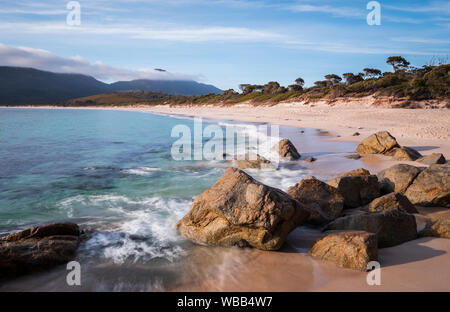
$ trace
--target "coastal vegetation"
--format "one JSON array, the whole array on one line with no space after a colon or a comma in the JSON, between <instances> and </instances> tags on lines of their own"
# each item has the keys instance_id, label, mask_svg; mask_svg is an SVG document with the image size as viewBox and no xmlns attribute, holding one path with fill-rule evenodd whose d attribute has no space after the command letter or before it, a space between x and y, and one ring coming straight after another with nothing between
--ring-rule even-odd
<instances>
[{"instance_id":1,"label":"coastal vegetation","mask_svg":"<svg viewBox=\"0 0 450 312\"><path fill-rule=\"evenodd\" d=\"M196 96L169 95L158 92L148 92L140 91L118 92L93 96L68 101L63 105L74 106L115 105L143 104L148 105L216 104L231 105L242 103L250 103L254 105L265 104L275 104L285 101L299 101L312 102L320 100L332 101L338 98L352 97L379 96L408 99L413 101L450 99L450 64L445 60L434 60L420 68L414 67L402 56L389 56L386 62L392 66L393 72L383 72L376 68L365 68L359 73L345 73L341 76L332 73L324 76L324 80L315 81L313 86L305 87L305 80L299 76L294 83L285 87L275 81L271 81L263 85L251 84L246 83L239 85L240 92L230 89L218 94L211 93L206 95Z\"/></svg>"}]
</instances>

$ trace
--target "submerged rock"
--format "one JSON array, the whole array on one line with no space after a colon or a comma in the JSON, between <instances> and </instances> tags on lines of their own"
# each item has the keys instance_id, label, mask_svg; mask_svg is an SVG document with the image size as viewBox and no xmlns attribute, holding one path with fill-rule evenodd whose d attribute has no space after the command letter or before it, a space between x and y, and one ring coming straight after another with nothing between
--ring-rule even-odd
<instances>
[{"instance_id":1,"label":"submerged rock","mask_svg":"<svg viewBox=\"0 0 450 312\"><path fill-rule=\"evenodd\" d=\"M301 181L294 186L290 187L287 192L290 196L297 200L310 210L311 214L308 221L314 224L321 224L329 222L337 218L342 212L344 205L344 198L338 193L337 189L313 177L312 178L308 178Z\"/></svg>"},{"instance_id":2,"label":"submerged rock","mask_svg":"<svg viewBox=\"0 0 450 312\"><path fill-rule=\"evenodd\" d=\"M177 223L177 229L182 235L200 244L229 247L234 246L250 246L264 250L276 250L281 247L289 233L296 227L306 221L310 213L303 205L279 189L267 186L255 180L243 171L233 168L228 168L220 179L212 187L201 194L195 199L188 214Z\"/></svg>"},{"instance_id":3,"label":"submerged rock","mask_svg":"<svg viewBox=\"0 0 450 312\"><path fill-rule=\"evenodd\" d=\"M360 230L377 234L378 244L380 248L395 246L417 238L417 231L416 220L414 215L406 213L400 210L392 210L376 213L368 213L351 215L339 218L335 220L326 226L324 230Z\"/></svg>"},{"instance_id":4,"label":"submerged rock","mask_svg":"<svg viewBox=\"0 0 450 312\"><path fill-rule=\"evenodd\" d=\"M362 271L366 271L369 262L378 260L378 251L376 234L370 233L363 231L352 231L348 232L342 232L329 234L317 240L309 252L314 258L322 260L330 261L338 265L338 266Z\"/></svg>"},{"instance_id":5,"label":"submerged rock","mask_svg":"<svg viewBox=\"0 0 450 312\"><path fill-rule=\"evenodd\" d=\"M313 157L309 157L304 160L307 162L313 162L317 160L317 159Z\"/></svg>"},{"instance_id":6,"label":"submerged rock","mask_svg":"<svg viewBox=\"0 0 450 312\"><path fill-rule=\"evenodd\" d=\"M397 192L394 192L375 199L369 204L369 212L379 212L391 210L401 210L408 213L418 213L418 212L414 205L409 201L407 197L402 194Z\"/></svg>"},{"instance_id":7,"label":"submerged rock","mask_svg":"<svg viewBox=\"0 0 450 312\"><path fill-rule=\"evenodd\" d=\"M433 154L425 156L417 161L423 164L429 165L436 164L445 164L446 162L446 160L443 154L441 153L433 153Z\"/></svg>"},{"instance_id":8,"label":"submerged rock","mask_svg":"<svg viewBox=\"0 0 450 312\"><path fill-rule=\"evenodd\" d=\"M381 131L374 134L363 140L357 147L356 152L360 154L383 154L387 152L396 147L400 147L396 140L389 132L385 131Z\"/></svg>"},{"instance_id":9,"label":"submerged rock","mask_svg":"<svg viewBox=\"0 0 450 312\"><path fill-rule=\"evenodd\" d=\"M404 193L421 171L421 169L410 165L404 164L399 164L391 167L382 171L377 175L379 180L382 185L382 191L386 193L397 192Z\"/></svg>"},{"instance_id":10,"label":"submerged rock","mask_svg":"<svg viewBox=\"0 0 450 312\"><path fill-rule=\"evenodd\" d=\"M349 159L357 160L361 158L361 155L357 154L352 154L344 156Z\"/></svg>"},{"instance_id":11,"label":"submerged rock","mask_svg":"<svg viewBox=\"0 0 450 312\"><path fill-rule=\"evenodd\" d=\"M420 172L404 193L413 204L427 206L450 207L450 167L445 165L431 165L431 166Z\"/></svg>"},{"instance_id":12,"label":"submerged rock","mask_svg":"<svg viewBox=\"0 0 450 312\"><path fill-rule=\"evenodd\" d=\"M282 139L275 145L274 145L272 149L276 150L282 158L284 158L288 160L296 160L300 159L301 155L298 152L296 148L290 140L286 139Z\"/></svg>"},{"instance_id":13,"label":"submerged rock","mask_svg":"<svg viewBox=\"0 0 450 312\"><path fill-rule=\"evenodd\" d=\"M422 155L417 151L411 148L407 147L399 147L391 150L386 153L387 156L392 156L392 159L398 161L414 161L422 157Z\"/></svg>"},{"instance_id":14,"label":"submerged rock","mask_svg":"<svg viewBox=\"0 0 450 312\"><path fill-rule=\"evenodd\" d=\"M241 169L263 169L274 168L274 167L271 162L258 154L254 154L248 153L244 155L243 159L239 159L239 157L235 156L232 161L232 166Z\"/></svg>"},{"instance_id":15,"label":"submerged rock","mask_svg":"<svg viewBox=\"0 0 450 312\"><path fill-rule=\"evenodd\" d=\"M78 247L80 239L80 231L78 225L71 223L54 223L45 225L33 227L29 229L0 238L0 277L13 277L27 273L50 268L54 266L66 263L72 260Z\"/></svg>"}]
</instances>

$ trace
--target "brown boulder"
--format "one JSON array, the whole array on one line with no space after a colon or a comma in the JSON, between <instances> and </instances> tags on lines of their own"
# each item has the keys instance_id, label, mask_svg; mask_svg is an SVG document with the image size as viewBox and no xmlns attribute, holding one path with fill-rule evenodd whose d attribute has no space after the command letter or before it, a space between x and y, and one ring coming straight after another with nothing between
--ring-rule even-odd
<instances>
[{"instance_id":1,"label":"brown boulder","mask_svg":"<svg viewBox=\"0 0 450 312\"><path fill-rule=\"evenodd\" d=\"M344 176L327 182L327 184L337 188L338 191L344 199L344 203L345 207L350 208L354 208L359 207L365 205L369 203L374 199L380 196L380 191L377 176L373 175L357 175L355 176Z\"/></svg>"},{"instance_id":2,"label":"brown boulder","mask_svg":"<svg viewBox=\"0 0 450 312\"><path fill-rule=\"evenodd\" d=\"M327 181L327 184L337 188L339 184L339 182L342 177L351 176L370 176L370 172L367 170L363 168L359 168L342 174L338 177L329 181Z\"/></svg>"},{"instance_id":3,"label":"brown boulder","mask_svg":"<svg viewBox=\"0 0 450 312\"><path fill-rule=\"evenodd\" d=\"M229 247L234 246L250 246L264 250L276 250L280 248L288 235L293 229L308 219L309 213L305 207L287 194L278 189L267 186L255 180L243 171L233 168L228 168L220 179L212 187L201 194L195 199L188 214L177 223L177 229L182 235L200 244Z\"/></svg>"},{"instance_id":4,"label":"brown boulder","mask_svg":"<svg viewBox=\"0 0 450 312\"><path fill-rule=\"evenodd\" d=\"M418 212L414 205L409 201L407 197L402 194L397 192L394 192L375 199L369 204L369 212L380 212L390 210L401 210L408 213L418 213Z\"/></svg>"},{"instance_id":5,"label":"brown boulder","mask_svg":"<svg viewBox=\"0 0 450 312\"><path fill-rule=\"evenodd\" d=\"M344 198L338 193L337 189L313 177L301 181L294 186L290 187L287 192L290 196L297 200L310 210L311 215L308 221L314 224L321 224L329 222L337 218L342 212L344 204Z\"/></svg>"},{"instance_id":6,"label":"brown boulder","mask_svg":"<svg viewBox=\"0 0 450 312\"><path fill-rule=\"evenodd\" d=\"M422 157L422 155L417 151L411 148L407 147L399 147L391 150L384 154L391 157L392 155L392 159L398 161L414 161Z\"/></svg>"},{"instance_id":7,"label":"brown boulder","mask_svg":"<svg viewBox=\"0 0 450 312\"><path fill-rule=\"evenodd\" d=\"M356 152L360 154L383 154L396 147L400 147L396 140L389 132L385 131L381 131L374 134L363 140L357 147Z\"/></svg>"},{"instance_id":8,"label":"brown boulder","mask_svg":"<svg viewBox=\"0 0 450 312\"><path fill-rule=\"evenodd\" d=\"M369 262L378 260L378 251L376 234L370 233L363 231L352 231L348 232L342 232L329 234L317 240L309 252L314 258L322 260L330 261L341 267L354 269L362 271L366 271Z\"/></svg>"},{"instance_id":9,"label":"brown boulder","mask_svg":"<svg viewBox=\"0 0 450 312\"><path fill-rule=\"evenodd\" d=\"M326 226L325 230L359 230L377 234L378 242L378 247L382 248L394 246L417 238L417 231L416 220L414 215L406 213L400 210L391 210L377 213L368 213L351 215L339 218L335 220Z\"/></svg>"},{"instance_id":10,"label":"brown boulder","mask_svg":"<svg viewBox=\"0 0 450 312\"><path fill-rule=\"evenodd\" d=\"M391 167L382 171L377 175L379 180L382 185L382 192L385 193L397 192L404 193L421 171L421 169L410 165L404 164L399 164Z\"/></svg>"},{"instance_id":11,"label":"brown boulder","mask_svg":"<svg viewBox=\"0 0 450 312\"><path fill-rule=\"evenodd\" d=\"M248 153L241 158L245 158L243 159L238 159L241 157L235 156L232 161L232 166L236 168L243 169L255 169L274 168L274 167L270 161L257 154Z\"/></svg>"},{"instance_id":12,"label":"brown boulder","mask_svg":"<svg viewBox=\"0 0 450 312\"><path fill-rule=\"evenodd\" d=\"M290 160L296 160L300 159L301 155L298 152L296 148L290 140L286 139L281 139L278 143L274 145L272 149L278 152L281 157Z\"/></svg>"},{"instance_id":13,"label":"brown boulder","mask_svg":"<svg viewBox=\"0 0 450 312\"><path fill-rule=\"evenodd\" d=\"M413 204L427 206L450 207L450 167L445 165L432 165L421 172L420 172L404 193Z\"/></svg>"},{"instance_id":14,"label":"brown boulder","mask_svg":"<svg viewBox=\"0 0 450 312\"><path fill-rule=\"evenodd\" d=\"M47 225L38 226L0 238L0 277L12 277L27 273L50 268L54 266L66 263L73 259L79 244L80 231L76 224L68 223L55 223Z\"/></svg>"},{"instance_id":15,"label":"brown boulder","mask_svg":"<svg viewBox=\"0 0 450 312\"><path fill-rule=\"evenodd\" d=\"M428 236L442 238L450 238L450 212L441 215L435 218L432 218L428 223L425 228L420 234L422 236Z\"/></svg>"},{"instance_id":16,"label":"brown boulder","mask_svg":"<svg viewBox=\"0 0 450 312\"><path fill-rule=\"evenodd\" d=\"M427 165L438 164L445 164L446 162L446 160L443 154L441 153L433 153L433 154L425 156L416 161Z\"/></svg>"}]
</instances>

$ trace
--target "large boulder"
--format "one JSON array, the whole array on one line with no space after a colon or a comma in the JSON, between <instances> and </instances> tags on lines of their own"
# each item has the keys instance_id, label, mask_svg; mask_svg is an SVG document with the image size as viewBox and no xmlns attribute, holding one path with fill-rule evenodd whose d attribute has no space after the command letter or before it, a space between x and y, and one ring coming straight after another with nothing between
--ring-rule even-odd
<instances>
[{"instance_id":1,"label":"large boulder","mask_svg":"<svg viewBox=\"0 0 450 312\"><path fill-rule=\"evenodd\" d=\"M232 161L232 166L236 168L243 169L273 169L274 167L271 162L258 154L248 153L241 157L235 156ZM244 159L239 159L242 158Z\"/></svg>"},{"instance_id":2,"label":"large boulder","mask_svg":"<svg viewBox=\"0 0 450 312\"><path fill-rule=\"evenodd\" d=\"M66 263L72 260L78 247L80 239L80 231L78 225L71 223L54 223L46 225L33 227L29 229L0 238L0 277L14 277L19 275L53 267L54 266Z\"/></svg>"},{"instance_id":3,"label":"large boulder","mask_svg":"<svg viewBox=\"0 0 450 312\"><path fill-rule=\"evenodd\" d=\"M442 165L432 165L421 172L420 172L404 193L413 204L424 206L429 206L450 207L450 166Z\"/></svg>"},{"instance_id":4,"label":"large boulder","mask_svg":"<svg viewBox=\"0 0 450 312\"><path fill-rule=\"evenodd\" d=\"M420 234L422 236L428 236L442 238L450 238L450 212L449 212L438 216L438 217L430 219L425 228Z\"/></svg>"},{"instance_id":5,"label":"large boulder","mask_svg":"<svg viewBox=\"0 0 450 312\"><path fill-rule=\"evenodd\" d=\"M394 192L375 199L369 204L369 212L379 212L391 210L401 210L408 213L418 213L418 212L414 205L409 201L407 197L402 194L397 192Z\"/></svg>"},{"instance_id":6,"label":"large boulder","mask_svg":"<svg viewBox=\"0 0 450 312\"><path fill-rule=\"evenodd\" d=\"M234 246L250 246L264 250L276 250L280 248L288 235L293 229L307 220L310 214L303 205L279 189L267 186L255 180L243 171L229 167L215 185L198 196L194 201L188 214L177 223L177 229L182 235L200 244L229 247Z\"/></svg>"},{"instance_id":7,"label":"large boulder","mask_svg":"<svg viewBox=\"0 0 450 312\"><path fill-rule=\"evenodd\" d=\"M382 186L382 192L385 193L397 192L404 193L421 171L421 169L410 165L404 164L399 164L393 166L378 173L378 178Z\"/></svg>"},{"instance_id":8,"label":"large boulder","mask_svg":"<svg viewBox=\"0 0 450 312\"><path fill-rule=\"evenodd\" d=\"M334 186L336 185L336 187L339 193L344 199L344 204L346 208L354 208L359 207L365 205L369 203L374 199L380 196L380 192L378 180L377 176L373 175L359 175L357 176L345 176L328 182L329 185Z\"/></svg>"},{"instance_id":9,"label":"large boulder","mask_svg":"<svg viewBox=\"0 0 450 312\"><path fill-rule=\"evenodd\" d=\"M301 156L294 145L290 140L286 139L281 139L278 143L274 145L272 149L278 152L279 155L283 158L289 160L296 160L300 159Z\"/></svg>"},{"instance_id":10,"label":"large boulder","mask_svg":"<svg viewBox=\"0 0 450 312\"><path fill-rule=\"evenodd\" d=\"M320 224L327 223L337 218L342 212L344 205L344 198L338 193L337 189L313 177L303 180L288 189L287 193L292 197L296 199L311 211L311 215L308 221L314 224Z\"/></svg>"},{"instance_id":11,"label":"large boulder","mask_svg":"<svg viewBox=\"0 0 450 312\"><path fill-rule=\"evenodd\" d=\"M389 132L385 131L381 131L374 134L363 140L357 147L356 152L360 154L383 154L396 147L400 147L396 140Z\"/></svg>"},{"instance_id":12,"label":"large boulder","mask_svg":"<svg viewBox=\"0 0 450 312\"><path fill-rule=\"evenodd\" d=\"M331 180L327 181L327 184L336 188L338 187L340 180L342 177L353 176L369 176L371 175L369 171L363 168L359 168L342 174L338 176L338 177Z\"/></svg>"},{"instance_id":13,"label":"large boulder","mask_svg":"<svg viewBox=\"0 0 450 312\"><path fill-rule=\"evenodd\" d=\"M397 147L385 153L385 155L390 156L392 156L392 160L401 161L414 161L422 157L422 155L417 151L411 148L407 147Z\"/></svg>"},{"instance_id":14,"label":"large boulder","mask_svg":"<svg viewBox=\"0 0 450 312\"><path fill-rule=\"evenodd\" d=\"M309 252L314 258L333 262L339 266L342 267L354 269L366 272L368 263L372 261L378 261L378 251L376 234L370 233L363 231L351 231L349 232L342 232L329 234L317 240Z\"/></svg>"},{"instance_id":15,"label":"large boulder","mask_svg":"<svg viewBox=\"0 0 450 312\"><path fill-rule=\"evenodd\" d=\"M425 156L417 161L423 164L429 165L436 164L444 164L446 163L446 159L442 153L433 153L433 154Z\"/></svg>"},{"instance_id":16,"label":"large boulder","mask_svg":"<svg viewBox=\"0 0 450 312\"><path fill-rule=\"evenodd\" d=\"M367 213L351 215L339 218L328 224L324 230L359 230L377 234L378 244L380 248L395 246L417 238L417 231L416 220L414 215L406 213L400 210L391 210L377 213Z\"/></svg>"}]
</instances>

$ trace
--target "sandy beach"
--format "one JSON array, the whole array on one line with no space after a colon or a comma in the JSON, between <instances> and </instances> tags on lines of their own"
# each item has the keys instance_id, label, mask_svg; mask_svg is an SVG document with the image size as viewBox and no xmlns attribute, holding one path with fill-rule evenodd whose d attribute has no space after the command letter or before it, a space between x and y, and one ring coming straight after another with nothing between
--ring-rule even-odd
<instances>
[{"instance_id":1,"label":"sandy beach","mask_svg":"<svg viewBox=\"0 0 450 312\"><path fill-rule=\"evenodd\" d=\"M438 238L422 238L393 247L380 249L379 256L382 267L382 286L369 286L366 282L367 273L340 268L331 263L315 260L306 253L317 238L322 234L317 230L300 227L291 233L284 248L276 253L250 249L233 249L197 247L194 256L182 266L181 273L185 276L168 290L179 291L450 291L450 271L447 266L450 261L450 240ZM292 128L284 133L299 149L302 154L314 153L331 150L346 153L354 152L355 145L364 138L377 131L386 130L396 137L400 144L415 148L425 155L440 152L450 159L450 109L425 110L421 108L416 110L342 106L308 106L297 103L255 107L246 105L228 107L212 106L188 106L175 107L163 106L147 107L139 106L133 107L95 108L91 109L109 109L201 117L215 119L265 123L294 127L319 129L327 132L331 135L322 137L320 145L301 145L304 141L297 128ZM315 163L301 163L308 169L314 171L318 178L329 175L336 175L349 170L364 167L374 173L400 162L391 161L388 157L376 155L365 156L359 160L347 160L341 154L321 158ZM448 211L448 209L419 208L422 215L431 216ZM417 215L418 228L423 227L423 216ZM19 282L8 285L13 289L22 287L24 283ZM354 132L359 132L361 136L353 136ZM410 162L417 167L420 163Z\"/></svg>"}]
</instances>

